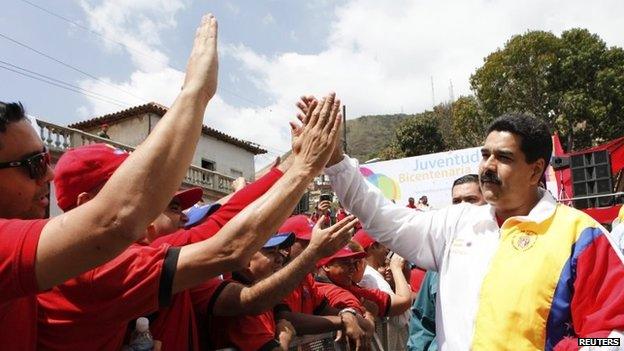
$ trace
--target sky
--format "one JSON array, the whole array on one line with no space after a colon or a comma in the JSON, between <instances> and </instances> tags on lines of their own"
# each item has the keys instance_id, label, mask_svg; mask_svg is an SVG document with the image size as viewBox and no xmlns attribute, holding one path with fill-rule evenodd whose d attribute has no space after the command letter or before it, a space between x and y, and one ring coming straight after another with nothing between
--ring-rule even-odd
<instances>
[{"instance_id":1,"label":"sky","mask_svg":"<svg viewBox=\"0 0 624 351\"><path fill-rule=\"evenodd\" d=\"M531 30L546 30L558 35L570 28L585 28L598 35L610 46L624 46L624 2L619 0L590 2L578 0L552 1L440 0L436 1L322 0L246 0L2 0L0 15L0 101L22 101L29 114L50 122L64 125L152 101L170 106L180 89L195 30L203 14L211 12L218 18L220 67L217 95L210 101L204 120L205 124L235 137L261 144L269 153L256 157L256 168L261 167L290 148L289 122L296 116L295 102L303 94L323 95L334 90L346 106L348 119L373 114L419 113L453 97L470 94L469 78L488 54L502 47L512 36Z\"/></svg>"}]
</instances>

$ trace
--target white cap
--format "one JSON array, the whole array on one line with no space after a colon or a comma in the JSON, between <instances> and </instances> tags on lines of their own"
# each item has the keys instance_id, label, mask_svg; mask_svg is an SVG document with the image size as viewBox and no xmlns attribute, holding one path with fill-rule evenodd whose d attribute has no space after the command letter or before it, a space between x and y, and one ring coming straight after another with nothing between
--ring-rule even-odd
<instances>
[{"instance_id":1,"label":"white cap","mask_svg":"<svg viewBox=\"0 0 624 351\"><path fill-rule=\"evenodd\" d=\"M144 332L148 331L149 327L149 321L148 319L144 317L141 317L136 320L136 330L139 332Z\"/></svg>"}]
</instances>

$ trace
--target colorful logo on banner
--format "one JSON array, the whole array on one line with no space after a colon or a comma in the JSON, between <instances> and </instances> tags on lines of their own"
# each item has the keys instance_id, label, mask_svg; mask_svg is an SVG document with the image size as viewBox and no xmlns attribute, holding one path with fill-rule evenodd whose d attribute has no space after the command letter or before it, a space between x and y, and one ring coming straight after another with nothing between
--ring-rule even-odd
<instances>
[{"instance_id":1,"label":"colorful logo on banner","mask_svg":"<svg viewBox=\"0 0 624 351\"><path fill-rule=\"evenodd\" d=\"M401 190L398 183L392 179L382 174L378 174L374 173L371 169L364 167L360 167L360 173L365 177L367 181L379 188L385 197L391 200L399 200L401 197Z\"/></svg>"}]
</instances>

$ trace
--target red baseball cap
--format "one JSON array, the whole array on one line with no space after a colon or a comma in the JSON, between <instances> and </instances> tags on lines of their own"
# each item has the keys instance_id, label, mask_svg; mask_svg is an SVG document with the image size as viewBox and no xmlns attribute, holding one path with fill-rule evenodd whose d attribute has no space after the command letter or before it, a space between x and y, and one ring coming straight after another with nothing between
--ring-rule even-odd
<instances>
[{"instance_id":1,"label":"red baseball cap","mask_svg":"<svg viewBox=\"0 0 624 351\"><path fill-rule=\"evenodd\" d=\"M79 194L90 191L106 182L123 162L128 158L129 154L125 151L106 144L98 143L70 149L63 154L58 161L55 167L55 174L54 183L58 206L65 212L75 207Z\"/></svg>"},{"instance_id":2,"label":"red baseball cap","mask_svg":"<svg viewBox=\"0 0 624 351\"><path fill-rule=\"evenodd\" d=\"M283 233L288 232L294 232L296 239L310 241L312 233L315 223L309 219L309 217L302 215L295 215L287 219L278 231Z\"/></svg>"},{"instance_id":3,"label":"red baseball cap","mask_svg":"<svg viewBox=\"0 0 624 351\"><path fill-rule=\"evenodd\" d=\"M197 203L202 199L203 194L203 190L199 187L195 187L176 192L173 198L178 200L183 211L191 207Z\"/></svg>"},{"instance_id":4,"label":"red baseball cap","mask_svg":"<svg viewBox=\"0 0 624 351\"><path fill-rule=\"evenodd\" d=\"M352 258L357 259L366 257L369 255L363 251L359 252L355 252L351 250L348 246L345 246L332 255L322 259L317 262L317 268L328 264L337 259Z\"/></svg>"},{"instance_id":5,"label":"red baseball cap","mask_svg":"<svg viewBox=\"0 0 624 351\"><path fill-rule=\"evenodd\" d=\"M377 241L372 238L371 238L369 234L362 229L359 229L353 237L352 240L360 244L365 250L369 248L372 244L376 242Z\"/></svg>"}]
</instances>

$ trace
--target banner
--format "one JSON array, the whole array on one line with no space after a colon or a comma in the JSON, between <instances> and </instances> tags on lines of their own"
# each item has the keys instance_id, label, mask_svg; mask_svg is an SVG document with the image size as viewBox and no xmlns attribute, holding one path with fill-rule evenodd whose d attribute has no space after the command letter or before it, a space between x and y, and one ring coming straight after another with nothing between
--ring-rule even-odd
<instances>
[{"instance_id":1,"label":"banner","mask_svg":"<svg viewBox=\"0 0 624 351\"><path fill-rule=\"evenodd\" d=\"M451 204L451 190L453 181L461 176L472 173L477 175L481 156L481 147L470 148L393 160L360 165L360 170L367 180L382 190L385 196L399 204L407 205L409 197L413 197L417 202L420 197L424 195L428 196L429 204L434 208L441 208Z\"/></svg>"},{"instance_id":2,"label":"banner","mask_svg":"<svg viewBox=\"0 0 624 351\"><path fill-rule=\"evenodd\" d=\"M360 171L367 180L379 188L386 197L398 204L407 205L409 197L413 197L417 203L421 196L426 195L430 206L434 208L442 208L452 203L451 191L454 180L466 174L478 174L479 164L481 160L481 146L470 148L393 160L360 165ZM556 199L558 194L557 185L553 168L549 165L545 173L546 186Z\"/></svg>"}]
</instances>

